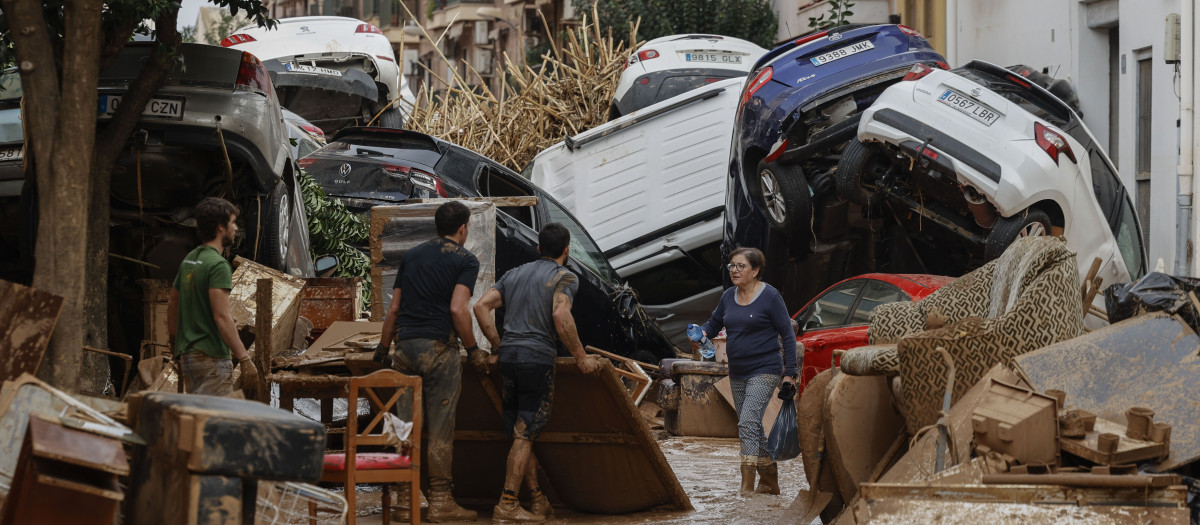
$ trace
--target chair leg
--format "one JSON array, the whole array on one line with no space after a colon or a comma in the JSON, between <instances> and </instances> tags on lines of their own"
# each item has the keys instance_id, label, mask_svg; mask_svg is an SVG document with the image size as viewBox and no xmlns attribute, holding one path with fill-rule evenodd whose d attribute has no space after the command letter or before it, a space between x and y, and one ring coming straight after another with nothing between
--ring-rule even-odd
<instances>
[{"instance_id":1,"label":"chair leg","mask_svg":"<svg viewBox=\"0 0 1200 525\"><path fill-rule=\"evenodd\" d=\"M391 522L390 517L390 484L385 482L382 486L381 502L382 512L382 525L390 525Z\"/></svg>"},{"instance_id":2,"label":"chair leg","mask_svg":"<svg viewBox=\"0 0 1200 525\"><path fill-rule=\"evenodd\" d=\"M345 486L345 498L347 502L346 525L356 525L356 485L352 479L347 479Z\"/></svg>"},{"instance_id":3,"label":"chair leg","mask_svg":"<svg viewBox=\"0 0 1200 525\"><path fill-rule=\"evenodd\" d=\"M309 512L309 525L317 525L317 507L316 502L311 501L308 502Z\"/></svg>"},{"instance_id":4,"label":"chair leg","mask_svg":"<svg viewBox=\"0 0 1200 525\"><path fill-rule=\"evenodd\" d=\"M410 487L410 525L419 525L421 521L420 518L420 500L421 496L420 491L420 485L419 476L415 476L412 480L409 481Z\"/></svg>"}]
</instances>

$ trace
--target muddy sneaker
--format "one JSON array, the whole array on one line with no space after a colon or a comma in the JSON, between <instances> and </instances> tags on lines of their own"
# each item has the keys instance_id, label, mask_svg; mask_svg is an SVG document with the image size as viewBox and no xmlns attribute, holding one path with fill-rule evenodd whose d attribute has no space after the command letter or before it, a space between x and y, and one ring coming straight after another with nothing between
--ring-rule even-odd
<instances>
[{"instance_id":1,"label":"muddy sneaker","mask_svg":"<svg viewBox=\"0 0 1200 525\"><path fill-rule=\"evenodd\" d=\"M553 509L548 499L544 494L537 493L533 496L530 509L531 513L539 516L548 517L553 515Z\"/></svg>"},{"instance_id":2,"label":"muddy sneaker","mask_svg":"<svg viewBox=\"0 0 1200 525\"><path fill-rule=\"evenodd\" d=\"M494 507L492 518L493 523L538 523L544 521L544 516L534 514L522 508L517 501L502 501Z\"/></svg>"},{"instance_id":3,"label":"muddy sneaker","mask_svg":"<svg viewBox=\"0 0 1200 525\"><path fill-rule=\"evenodd\" d=\"M453 521L474 521L477 517L477 512L465 509L459 506L454 500L450 492L431 492L429 494L427 516L426 521L434 523Z\"/></svg>"}]
</instances>

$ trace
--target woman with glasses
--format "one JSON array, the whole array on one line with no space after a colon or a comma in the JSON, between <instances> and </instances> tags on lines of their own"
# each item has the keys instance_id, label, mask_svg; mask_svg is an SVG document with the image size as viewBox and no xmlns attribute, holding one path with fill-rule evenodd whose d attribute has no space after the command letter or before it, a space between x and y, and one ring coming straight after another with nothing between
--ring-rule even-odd
<instances>
[{"instance_id":1,"label":"woman with glasses","mask_svg":"<svg viewBox=\"0 0 1200 525\"><path fill-rule=\"evenodd\" d=\"M710 320L701 327L708 338L725 329L730 381L738 419L738 431L741 444L741 496L755 493L780 494L777 465L769 454L762 418L772 395L781 382L793 384L790 390L793 394L798 368L796 342L791 320L781 295L776 289L760 280L765 263L763 252L754 248L739 248L731 253L728 269L733 286L724 292ZM759 478L759 486L755 487L756 472Z\"/></svg>"}]
</instances>

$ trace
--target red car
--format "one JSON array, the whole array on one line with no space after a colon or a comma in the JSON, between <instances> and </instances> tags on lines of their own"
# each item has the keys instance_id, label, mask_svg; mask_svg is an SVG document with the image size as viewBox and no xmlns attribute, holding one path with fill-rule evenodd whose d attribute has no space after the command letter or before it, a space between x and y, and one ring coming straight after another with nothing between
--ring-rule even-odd
<instances>
[{"instance_id":1,"label":"red car","mask_svg":"<svg viewBox=\"0 0 1200 525\"><path fill-rule=\"evenodd\" d=\"M901 301L914 301L922 299L955 279L950 277L918 274L892 274L870 273L846 279L829 287L793 316L802 329L796 341L803 344L804 352L800 388L801 392L809 381L820 372L830 368L833 351L868 345L868 322L870 312L879 305Z\"/></svg>"}]
</instances>

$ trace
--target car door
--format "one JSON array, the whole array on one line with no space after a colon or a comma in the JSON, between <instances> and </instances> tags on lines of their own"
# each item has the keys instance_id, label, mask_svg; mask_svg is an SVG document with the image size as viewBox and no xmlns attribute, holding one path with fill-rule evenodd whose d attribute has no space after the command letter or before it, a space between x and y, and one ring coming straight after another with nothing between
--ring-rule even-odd
<instances>
[{"instance_id":1,"label":"car door","mask_svg":"<svg viewBox=\"0 0 1200 525\"><path fill-rule=\"evenodd\" d=\"M911 297L901 289L884 281L873 279L857 279L838 286L821 295L796 321L807 327L798 340L805 347L805 359L802 386L819 372L830 368L833 361L833 352L837 350L847 350L868 344L869 314L879 305L902 301L911 301Z\"/></svg>"}]
</instances>

